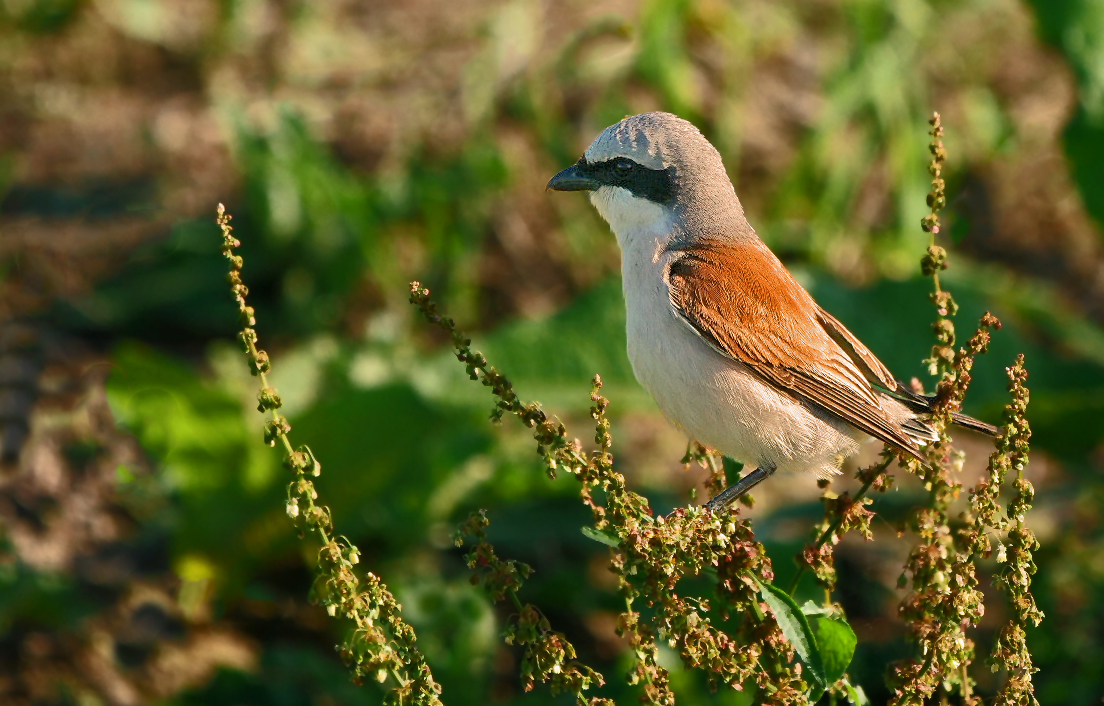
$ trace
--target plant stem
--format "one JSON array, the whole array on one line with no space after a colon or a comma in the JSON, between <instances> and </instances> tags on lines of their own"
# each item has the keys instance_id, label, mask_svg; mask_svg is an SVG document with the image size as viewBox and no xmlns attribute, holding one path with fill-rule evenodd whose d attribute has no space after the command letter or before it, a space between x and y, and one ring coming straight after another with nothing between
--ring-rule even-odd
<instances>
[{"instance_id":1,"label":"plant stem","mask_svg":"<svg viewBox=\"0 0 1104 706\"><path fill-rule=\"evenodd\" d=\"M843 517L837 517L823 532L814 544L814 548L818 549L823 546L825 542L837 532L843 521ZM858 502L862 500L868 491L874 481L881 473L870 476L859 489L854 497L854 502ZM802 563L799 566L788 592L792 597L803 575L807 568L807 564ZM883 472L885 466L888 466L888 461L883 464Z\"/></svg>"}]
</instances>

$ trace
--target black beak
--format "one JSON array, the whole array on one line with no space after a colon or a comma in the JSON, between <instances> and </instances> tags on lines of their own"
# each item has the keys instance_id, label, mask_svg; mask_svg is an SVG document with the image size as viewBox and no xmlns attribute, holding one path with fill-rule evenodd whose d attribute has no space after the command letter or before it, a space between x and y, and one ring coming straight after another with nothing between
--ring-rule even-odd
<instances>
[{"instance_id":1,"label":"black beak","mask_svg":"<svg viewBox=\"0 0 1104 706\"><path fill-rule=\"evenodd\" d=\"M578 191L582 190L593 191L598 189L601 185L597 180L591 177L580 174L578 167L578 163L562 171L550 180L546 188L561 191Z\"/></svg>"}]
</instances>

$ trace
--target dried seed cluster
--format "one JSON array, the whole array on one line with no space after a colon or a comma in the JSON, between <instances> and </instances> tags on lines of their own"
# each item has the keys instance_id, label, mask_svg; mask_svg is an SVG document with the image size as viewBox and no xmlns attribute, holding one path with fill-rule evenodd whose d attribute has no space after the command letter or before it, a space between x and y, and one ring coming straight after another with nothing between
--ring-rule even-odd
<instances>
[{"instance_id":1,"label":"dried seed cluster","mask_svg":"<svg viewBox=\"0 0 1104 706\"><path fill-rule=\"evenodd\" d=\"M538 453L551 476L563 469L581 482L580 496L593 513L595 528L612 547L611 569L617 576L626 607L617 620L618 632L627 640L636 658L630 681L642 686L644 704L675 704L667 672L657 661L659 639L676 651L688 667L705 670L713 685L742 689L755 685L761 692L761 704L806 704L809 686L802 678L802 665L794 663L794 653L766 605L761 603L759 585L773 580L772 566L761 544L756 542L749 522L733 515L715 517L699 508L675 511L670 517L656 517L645 498L629 490L622 475L614 471L607 399L600 394L602 383L597 375L593 382L591 415L596 421L595 450L585 453L579 440L569 438L563 424L549 418L537 404L522 404L508 379L470 348L470 341L449 318L440 315L427 290L414 281L409 298L428 320L446 330L470 377L490 388L495 399L492 417L497 420L510 412L533 431ZM486 517L481 512L470 520L464 531L478 540L468 562L478 571L478 579L496 599L511 597L517 610L507 634L516 641L521 626L526 626L525 678L527 687L535 680L550 681L553 690L573 691L579 704L607 704L606 699L584 697L583 690L602 683L600 674L574 660L574 652L559 633L553 632L536 607L522 604L515 594L530 567L498 559L480 532ZM704 574L716 577L714 600L680 596L680 579ZM653 615L646 621L635 607L642 602Z\"/></svg>"},{"instance_id":2,"label":"dried seed cluster","mask_svg":"<svg viewBox=\"0 0 1104 706\"><path fill-rule=\"evenodd\" d=\"M579 703L595 706L612 706L612 700L596 698L587 699L583 692L605 683L604 677L594 669L576 660L575 648L562 633L553 631L547 618L534 604L522 604L519 593L524 581L534 572L529 566L519 562L499 559L493 547L486 539L485 528L491 524L484 509L473 513L458 532L456 539L457 546L463 546L466 541L474 540L474 546L466 557L469 568L473 569L473 583L481 584L495 601L511 600L517 612L510 616L504 634L505 643L523 646L521 677L526 692L531 691L537 681L550 684L552 693L572 693Z\"/></svg>"},{"instance_id":3,"label":"dried seed cluster","mask_svg":"<svg viewBox=\"0 0 1104 706\"><path fill-rule=\"evenodd\" d=\"M290 424L278 411L282 404L278 393L268 382L269 356L257 347L255 311L245 303L248 290L241 278L243 259L232 251L241 245L230 224L231 217L220 203L217 220L223 236L222 251L230 263L229 281L232 293L239 307L242 330L239 337L252 374L260 378L262 388L258 397L258 411L271 415L264 429L264 442L270 446L282 444L286 465L295 475L287 490L286 512L299 528L301 537L308 531L317 533L323 545L318 556L318 573L311 591L311 601L324 606L330 616L348 618L353 626L344 642L336 648L350 668L356 682L371 678L389 687L386 704L439 704L440 689L417 646L414 629L401 618L401 608L383 582L372 573L366 573L362 585L353 568L359 561L360 551L344 537L336 537L329 508L317 503L318 494L310 478L320 476L321 466L308 447L293 448L288 438Z\"/></svg>"},{"instance_id":4,"label":"dried seed cluster","mask_svg":"<svg viewBox=\"0 0 1104 706\"><path fill-rule=\"evenodd\" d=\"M1025 415L1030 393L1025 385L1027 374L1022 353L1007 371L1012 401L1005 408L1004 429L997 451L990 458L990 485L999 485L1010 470L1015 472L1015 494L1008 503L1003 524L992 506L979 507L977 512L992 526L999 528L1009 527L1006 544L997 552L1004 569L998 573L997 584L1009 596L1013 615L1001 632L990 659L990 665L993 670L1007 669L1008 678L995 703L1001 706L1026 706L1036 704L1032 676L1036 671L1026 641L1025 627L1038 626L1044 616L1038 608L1030 591L1032 578L1036 570L1032 554L1040 546L1034 535L1025 524L1025 516L1033 501L1034 487L1024 476L1031 431Z\"/></svg>"},{"instance_id":5,"label":"dried seed cluster","mask_svg":"<svg viewBox=\"0 0 1104 706\"><path fill-rule=\"evenodd\" d=\"M975 645L966 632L976 627L985 610L984 596L979 587L976 562L991 555L990 537L1007 533L1007 544L1014 547L1015 556L996 577L1010 595L1015 616L1002 632L989 663L994 669L1007 668L1010 674L997 700L998 704L1033 704L1032 665L1022 629L1027 622L1037 624L1042 617L1030 595L1031 553L1038 543L1022 523L1032 496L1031 485L1023 479L1030 433L1026 418L1027 393L1022 353L1009 371L1012 399L1005 410L1005 423L989 461L987 474L970 492L970 508L952 525L949 510L963 488L955 479L964 457L953 449L949 433L953 414L960 411L971 381L971 372L976 356L988 351L992 331L1001 329L1001 322L987 311L966 346L955 351L955 329L951 319L958 310L952 296L941 288L938 273L947 267L945 251L934 243L940 228L938 212L946 203L941 167L947 156L942 143L943 129L937 112L931 120L932 188L927 200L932 212L921 224L933 236L921 266L923 274L933 277L933 300L939 317L933 326L937 341L928 363L933 374L940 374L932 423L940 438L926 447L927 464L911 463L909 470L918 475L929 492L930 503L916 512L907 525L921 540L910 553L898 585L910 588L899 610L918 648L919 656L894 664L889 681L895 692L893 704L918 706L938 694L944 702L949 694L957 692L964 704L981 704L967 670L975 656ZM1017 469L1016 493L1004 518L1000 512L999 493L1009 469ZM1004 544L997 560L1003 561Z\"/></svg>"},{"instance_id":6,"label":"dried seed cluster","mask_svg":"<svg viewBox=\"0 0 1104 706\"><path fill-rule=\"evenodd\" d=\"M918 476L929 492L929 504L914 511L907 527L919 537L919 543L911 550L898 585L910 589L900 607L900 615L906 622L921 655L895 664L889 681L895 692L893 704L918 706L941 690L960 693L964 704L981 703L972 692L972 682L967 671L974 658L974 644L967 634L968 629L975 628L984 612L984 596L979 588L975 562L979 554L961 540L961 534L951 528L950 506L960 495L963 486L955 479L963 457L955 452L949 434L952 413L959 411L970 382L969 372L976 356L986 351L990 340L989 328L999 328L999 322L987 312L966 347L956 352L953 362L938 384L933 424L940 438L926 446L927 463L909 462L909 470Z\"/></svg>"},{"instance_id":7,"label":"dried seed cluster","mask_svg":"<svg viewBox=\"0 0 1104 706\"><path fill-rule=\"evenodd\" d=\"M933 347L931 356L924 361L929 367L930 374L934 375L954 362L955 330L951 318L958 312L958 306L952 296L941 288L939 273L948 267L946 250L936 243L936 237L941 231L941 223L938 213L946 206L945 187L942 171L947 155L942 139L944 133L939 113L934 113L930 121L932 140L929 145L931 156L929 171L931 178L931 190L926 199L931 212L921 220L921 228L932 235L925 255L921 259L921 270L924 275L932 277L934 289L930 297L936 308L938 319L932 326L937 342Z\"/></svg>"},{"instance_id":8,"label":"dried seed cluster","mask_svg":"<svg viewBox=\"0 0 1104 706\"><path fill-rule=\"evenodd\" d=\"M825 505L825 515L822 521L813 528L813 539L796 558L799 569L790 592L792 594L805 569L811 570L818 583L823 586L829 595L835 589L837 577L834 565L834 549L848 531L855 531L869 541L873 539L871 524L874 514L868 507L873 501L865 496L868 491L884 492L893 486L893 476L886 472L888 467L898 457L888 449L883 451L881 461L858 471L856 477L863 483L853 498L846 492L839 496L826 491L822 499Z\"/></svg>"},{"instance_id":9,"label":"dried seed cluster","mask_svg":"<svg viewBox=\"0 0 1104 706\"><path fill-rule=\"evenodd\" d=\"M918 537L898 584L908 590L900 609L919 654L892 665L889 682L894 694L891 704L917 706L957 694L962 704L980 704L968 672L975 648L968 634L985 612L975 561L991 556L994 537L997 544L997 585L1008 595L1013 611L988 661L992 668L1009 672L996 704L1034 705L1031 658L1024 630L1043 619L1030 592L1036 538L1023 522L1035 492L1024 476L1030 431L1026 418L1028 395L1023 355L1008 370L1012 398L986 475L970 492L970 506L952 526L950 512L963 487L954 479L963 459L953 448L947 432L968 391L974 359L986 350L1001 322L986 312L966 346L955 351L955 301L940 285L939 272L947 268L946 251L934 243L941 226L938 213L945 205L943 129L937 113L932 118L930 213L921 224L932 237L920 269L933 278L936 344L927 363L938 379L932 420L939 439L926 445L926 463L886 451L879 462L857 473L862 485L855 495L824 493L825 514L799 558L798 578L808 569L830 596L836 582L833 549L849 530L872 539L869 491L883 492L895 482L888 469L894 462L921 478L930 500L913 514L907 526ZM712 687L753 688L757 704L807 704L813 693L858 699L841 666L826 680L823 665L811 667L812 681L795 658L794 632L784 633L783 605L766 594L774 577L771 562L736 508L719 517L696 507L659 518L613 467L612 440L600 376L594 378L591 396L596 448L589 452L536 403L523 404L508 379L496 370L449 318L440 315L427 290L414 281L409 298L427 320L446 331L470 378L489 388L494 398L492 421L514 416L532 431L538 453L550 478L565 470L579 481L581 499L592 510L594 538L611 546L610 569L616 575L624 605L616 626L636 657L628 681L641 687L640 702L665 706L675 704L667 670L658 664L659 643L666 643L688 667L705 671ZM379 578L368 572L361 585L353 570L360 553L345 537L335 537L329 509L319 504L312 480L322 468L308 447L292 448L278 392L268 385L269 357L257 347L254 311L248 305L229 217L220 204L218 222L223 232L223 251L231 264L230 281L244 327L239 337L253 373L262 379L257 410L270 415L263 437L269 445L281 444L295 479L289 484L286 511L303 532L317 532L323 543L312 599L353 622L349 637L338 648L358 681L368 676L390 686L386 703L438 704L440 691L393 596ZM488 516L479 510L457 532L457 545L468 543L472 582L483 586L495 601L509 600L517 611L508 618L505 641L523 647L521 674L527 692L538 682L549 684L553 693L571 693L580 706L614 706L611 699L587 695L605 684L604 676L579 660L575 649L535 605L523 603L519 594L533 569L517 561L500 559L487 538ZM723 489L726 477L717 457L691 446L683 463L698 462L709 469L713 492ZM699 575L712 579L712 596L687 595L682 580ZM1015 493L1004 508L1000 504L1000 488L1013 471Z\"/></svg>"},{"instance_id":10,"label":"dried seed cluster","mask_svg":"<svg viewBox=\"0 0 1104 706\"><path fill-rule=\"evenodd\" d=\"M1008 371L1012 399L1005 409L1004 422L985 476L970 492L970 508L953 523L949 510L963 488L954 478L963 461L948 435L954 413L959 413L969 387L974 359L988 349L992 331L1001 329L1000 320L986 312L966 346L956 351L955 327L951 319L958 311L952 295L940 287L939 272L947 268L947 252L934 241L941 227L938 213L946 204L942 167L947 157L938 113L930 120L932 189L927 198L931 212L920 224L933 238L921 262L922 273L933 278L932 300L939 316L932 327L937 341L927 362L933 374L940 374L932 423L940 438L926 447L926 464L899 456L899 465L920 477L929 493L929 503L912 514L907 527L920 539L909 555L898 585L909 590L900 607L919 655L892 666L889 682L894 691L893 704L920 705L937 696L943 704L956 691L964 704L980 704L967 670L974 659L974 644L966 632L976 627L984 611L984 596L979 588L976 560L991 557L991 538L1007 537L998 548L996 582L1009 596L1014 615L1001 632L988 664L995 670L1006 669L1009 676L995 703L1025 705L1034 703L1031 675L1034 671L1023 628L1042 619L1030 591L1033 552L1039 545L1023 520L1034 496L1030 483L1023 478L1031 430L1025 417L1028 395L1022 354ZM887 450L879 463L857 473L863 484L854 497L825 493L825 516L799 558L799 575L808 568L829 593L835 586L833 548L847 531L854 530L871 539L867 490L883 491L894 483L887 470L894 458ZM1000 506L1000 491L1008 472L1016 471L1015 492L1006 510ZM915 392L924 390L914 381Z\"/></svg>"}]
</instances>

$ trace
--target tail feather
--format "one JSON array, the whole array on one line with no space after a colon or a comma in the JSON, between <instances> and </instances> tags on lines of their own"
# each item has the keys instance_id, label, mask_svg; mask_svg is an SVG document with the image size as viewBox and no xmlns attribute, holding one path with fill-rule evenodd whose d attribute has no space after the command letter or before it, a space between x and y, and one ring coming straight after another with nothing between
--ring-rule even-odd
<instances>
[{"instance_id":1,"label":"tail feather","mask_svg":"<svg viewBox=\"0 0 1104 706\"><path fill-rule=\"evenodd\" d=\"M902 422L901 427L910 438L920 446L939 440L934 429L922 419L918 417L913 417Z\"/></svg>"},{"instance_id":2,"label":"tail feather","mask_svg":"<svg viewBox=\"0 0 1104 706\"><path fill-rule=\"evenodd\" d=\"M904 404L912 410L919 413L932 413L935 398L918 394L914 392L898 380L898 386L894 393L900 400ZM1000 436L1001 432L997 427L960 413L952 413L952 422L959 427L975 431L994 437Z\"/></svg>"},{"instance_id":3,"label":"tail feather","mask_svg":"<svg viewBox=\"0 0 1104 706\"><path fill-rule=\"evenodd\" d=\"M993 437L997 437L1001 435L1001 430L997 427L960 413L952 413L952 422L957 426L979 432Z\"/></svg>"}]
</instances>

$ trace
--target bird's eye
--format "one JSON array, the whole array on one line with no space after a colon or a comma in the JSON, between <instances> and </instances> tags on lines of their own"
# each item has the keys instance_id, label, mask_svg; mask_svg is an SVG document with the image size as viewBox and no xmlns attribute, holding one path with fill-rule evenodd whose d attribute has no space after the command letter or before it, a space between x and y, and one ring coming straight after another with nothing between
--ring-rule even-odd
<instances>
[{"instance_id":1,"label":"bird's eye","mask_svg":"<svg viewBox=\"0 0 1104 706\"><path fill-rule=\"evenodd\" d=\"M631 160L623 159L619 159L614 162L614 169L620 174L626 174L632 171L634 165Z\"/></svg>"}]
</instances>

